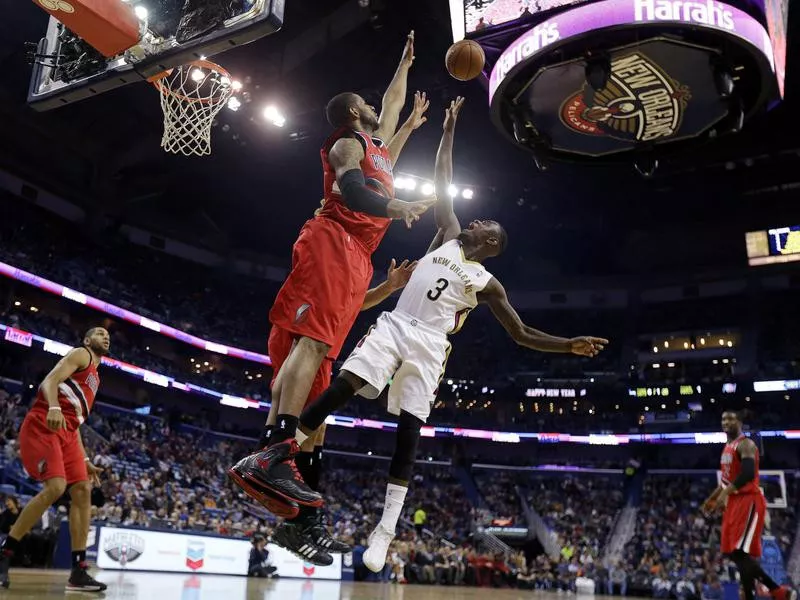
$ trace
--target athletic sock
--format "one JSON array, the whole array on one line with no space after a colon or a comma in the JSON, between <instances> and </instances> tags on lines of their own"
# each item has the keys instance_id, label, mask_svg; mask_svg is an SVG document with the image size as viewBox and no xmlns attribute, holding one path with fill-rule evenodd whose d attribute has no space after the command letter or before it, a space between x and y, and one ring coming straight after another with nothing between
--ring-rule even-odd
<instances>
[{"instance_id":1,"label":"athletic sock","mask_svg":"<svg viewBox=\"0 0 800 600\"><path fill-rule=\"evenodd\" d=\"M408 488L390 483L387 484L386 499L383 512L380 523L384 529L393 534L395 533L398 521L401 514Z\"/></svg>"},{"instance_id":2,"label":"athletic sock","mask_svg":"<svg viewBox=\"0 0 800 600\"><path fill-rule=\"evenodd\" d=\"M298 417L287 414L278 414L276 425L275 425L270 436L269 445L273 445L278 444L290 439L295 438L297 431Z\"/></svg>"},{"instance_id":3,"label":"athletic sock","mask_svg":"<svg viewBox=\"0 0 800 600\"><path fill-rule=\"evenodd\" d=\"M10 557L17 553L20 545L20 541L13 538L9 534L5 539L0 547L0 552L2 552L5 556Z\"/></svg>"},{"instance_id":4,"label":"athletic sock","mask_svg":"<svg viewBox=\"0 0 800 600\"><path fill-rule=\"evenodd\" d=\"M77 551L72 551L71 556L72 558L71 563L73 569L78 568L84 568L83 564L86 562L86 550L79 550Z\"/></svg>"},{"instance_id":5,"label":"athletic sock","mask_svg":"<svg viewBox=\"0 0 800 600\"><path fill-rule=\"evenodd\" d=\"M268 445L274 426L272 425L265 425L262 431L261 437L259 439L258 446L255 451L259 451Z\"/></svg>"}]
</instances>

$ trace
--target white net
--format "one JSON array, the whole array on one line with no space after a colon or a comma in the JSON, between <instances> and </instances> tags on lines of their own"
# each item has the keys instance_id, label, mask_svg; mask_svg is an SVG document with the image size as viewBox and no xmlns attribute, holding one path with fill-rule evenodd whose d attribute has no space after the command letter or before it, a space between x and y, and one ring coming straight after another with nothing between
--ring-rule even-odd
<instances>
[{"instance_id":1,"label":"white net","mask_svg":"<svg viewBox=\"0 0 800 600\"><path fill-rule=\"evenodd\" d=\"M164 129L161 146L167 152L189 156L203 156L211 153L211 129L215 116L225 105L233 92L230 76L221 67L206 61L196 61L174 69L163 77L153 82L161 95L161 104L164 116Z\"/></svg>"}]
</instances>

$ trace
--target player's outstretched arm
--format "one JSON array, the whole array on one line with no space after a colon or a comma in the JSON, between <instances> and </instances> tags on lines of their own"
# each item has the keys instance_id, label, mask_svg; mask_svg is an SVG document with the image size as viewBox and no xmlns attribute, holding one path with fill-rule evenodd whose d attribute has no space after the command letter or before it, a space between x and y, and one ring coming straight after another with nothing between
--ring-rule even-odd
<instances>
[{"instance_id":1,"label":"player's outstretched arm","mask_svg":"<svg viewBox=\"0 0 800 600\"><path fill-rule=\"evenodd\" d=\"M47 418L47 425L51 430L66 429L66 422L61 412L58 397L58 386L75 373L88 367L91 360L89 352L84 348L74 348L61 359L46 376L40 386L42 393L50 408Z\"/></svg>"},{"instance_id":2,"label":"player's outstretched arm","mask_svg":"<svg viewBox=\"0 0 800 600\"><path fill-rule=\"evenodd\" d=\"M412 30L408 35L399 66L383 97L378 129L374 135L384 140L390 140L396 131L400 113L405 103L407 88L407 81L408 73L414 59L414 33Z\"/></svg>"},{"instance_id":3,"label":"player's outstretched arm","mask_svg":"<svg viewBox=\"0 0 800 600\"><path fill-rule=\"evenodd\" d=\"M461 228L453 208L453 199L449 192L449 188L452 181L453 171L453 144L455 127L459 113L465 99L459 96L456 100L452 101L447 109L443 126L443 131L436 157L434 181L437 200L434 209L436 223L441 233L441 240L440 245L454 239L459 235Z\"/></svg>"},{"instance_id":4,"label":"player's outstretched arm","mask_svg":"<svg viewBox=\"0 0 800 600\"><path fill-rule=\"evenodd\" d=\"M583 356L596 356L609 341L602 338L588 337L566 338L554 336L532 328L524 324L515 309L511 306L504 288L496 278L492 278L483 291L479 293L479 300L489 305L493 314L514 340L518 344L537 351L561 353L571 353Z\"/></svg>"},{"instance_id":5,"label":"player's outstretched arm","mask_svg":"<svg viewBox=\"0 0 800 600\"><path fill-rule=\"evenodd\" d=\"M417 91L414 97L414 104L412 112L406 121L394 135L388 143L388 148L392 158L393 163L396 163L401 153L403 148L413 131L417 129L428 120L425 114L429 107L430 103L425 93Z\"/></svg>"},{"instance_id":6,"label":"player's outstretched arm","mask_svg":"<svg viewBox=\"0 0 800 600\"><path fill-rule=\"evenodd\" d=\"M350 210L364 213L379 217L403 220L409 228L425 212L434 204L436 198L430 198L415 202L406 202L393 198L386 198L368 188L360 163L365 158L364 150L360 143L352 138L341 138L335 142L328 154L328 160L335 173L338 186L345 204Z\"/></svg>"},{"instance_id":7,"label":"player's outstretched arm","mask_svg":"<svg viewBox=\"0 0 800 600\"><path fill-rule=\"evenodd\" d=\"M393 258L390 265L387 275L387 279L376 287L368 290L362 304L361 311L367 310L381 303L389 297L394 292L405 287L417 265L417 261L410 262L406 259L398 266Z\"/></svg>"}]
</instances>

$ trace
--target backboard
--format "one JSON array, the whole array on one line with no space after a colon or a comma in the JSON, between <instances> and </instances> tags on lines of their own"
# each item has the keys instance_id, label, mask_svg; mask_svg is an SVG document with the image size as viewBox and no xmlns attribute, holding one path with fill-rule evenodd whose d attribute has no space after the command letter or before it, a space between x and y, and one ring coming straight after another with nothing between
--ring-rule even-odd
<instances>
[{"instance_id":1,"label":"backboard","mask_svg":"<svg viewBox=\"0 0 800 600\"><path fill-rule=\"evenodd\" d=\"M34 65L27 102L37 110L48 110L90 97L130 83L139 82L191 61L202 60L276 32L283 24L285 0L103 0L117 5L120 10L133 11L141 23L139 42L115 56L107 57L51 15L45 35L38 43L34 57ZM71 0L74 5L89 5L94 0ZM54 3L39 1L44 8Z\"/></svg>"}]
</instances>

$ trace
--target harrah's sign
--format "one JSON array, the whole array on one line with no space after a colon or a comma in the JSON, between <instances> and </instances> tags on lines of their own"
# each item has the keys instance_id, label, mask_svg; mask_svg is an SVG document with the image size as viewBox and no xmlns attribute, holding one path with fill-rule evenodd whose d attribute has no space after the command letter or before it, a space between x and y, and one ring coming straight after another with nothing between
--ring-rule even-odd
<instances>
[{"instance_id":1,"label":"harrah's sign","mask_svg":"<svg viewBox=\"0 0 800 600\"><path fill-rule=\"evenodd\" d=\"M678 21L708 25L731 31L735 30L735 23L733 13L722 4L714 0L698 1L676 0L634 0L635 20L639 22L666 21Z\"/></svg>"},{"instance_id":2,"label":"harrah's sign","mask_svg":"<svg viewBox=\"0 0 800 600\"><path fill-rule=\"evenodd\" d=\"M742 37L765 53L771 53L766 33L760 25L744 13L717 0L606 0L571 9L554 16L524 33L507 47L493 68L489 83L490 102L501 84L512 70L529 59L547 50L549 46L592 32L613 27L665 23L682 23L727 31Z\"/></svg>"}]
</instances>

